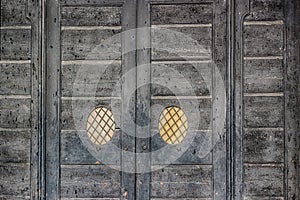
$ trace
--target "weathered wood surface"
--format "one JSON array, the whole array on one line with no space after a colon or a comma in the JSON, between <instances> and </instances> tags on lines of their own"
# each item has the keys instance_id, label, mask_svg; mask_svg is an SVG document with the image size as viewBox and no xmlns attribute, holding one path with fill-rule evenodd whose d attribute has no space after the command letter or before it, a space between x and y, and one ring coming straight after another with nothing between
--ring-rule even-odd
<instances>
[{"instance_id":1,"label":"weathered wood surface","mask_svg":"<svg viewBox=\"0 0 300 200\"><path fill-rule=\"evenodd\" d=\"M120 36L113 36L117 34L122 30L116 28L108 29L100 29L94 28L96 29L92 29L86 30L87 29L79 30L62 30L61 35L62 60L83 60L87 59L96 60L103 60L116 59L121 56L121 40Z\"/></svg>"},{"instance_id":2,"label":"weathered wood surface","mask_svg":"<svg viewBox=\"0 0 300 200\"><path fill-rule=\"evenodd\" d=\"M244 153L245 159L244 157L244 162L249 163L282 163L284 159L284 134L282 130L267 130L269 129L261 130L256 130L246 129L244 133Z\"/></svg>"},{"instance_id":3,"label":"weathered wood surface","mask_svg":"<svg viewBox=\"0 0 300 200\"><path fill-rule=\"evenodd\" d=\"M283 25L272 25L266 26L258 25L252 26L245 26L244 29L244 48L245 56L279 56L283 54Z\"/></svg>"},{"instance_id":4,"label":"weathered wood surface","mask_svg":"<svg viewBox=\"0 0 300 200\"><path fill-rule=\"evenodd\" d=\"M0 198L2 198L1 195L9 196L8 199L14 199L16 195L17 196L27 198L30 196L30 165L28 164L0 164Z\"/></svg>"},{"instance_id":5,"label":"weathered wood surface","mask_svg":"<svg viewBox=\"0 0 300 200\"><path fill-rule=\"evenodd\" d=\"M0 127L3 128L30 128L30 99L0 99Z\"/></svg>"},{"instance_id":6,"label":"weathered wood surface","mask_svg":"<svg viewBox=\"0 0 300 200\"><path fill-rule=\"evenodd\" d=\"M282 92L283 90L283 61L280 59L272 59L268 60L245 60L244 71L244 91L247 93L258 93L260 92L265 93Z\"/></svg>"},{"instance_id":7,"label":"weathered wood surface","mask_svg":"<svg viewBox=\"0 0 300 200\"><path fill-rule=\"evenodd\" d=\"M11 30L7 29L3 29L0 34L1 40L0 47L1 45L1 50L0 59L3 60L29 60L31 56L30 55L30 50L31 32L29 29Z\"/></svg>"},{"instance_id":8,"label":"weathered wood surface","mask_svg":"<svg viewBox=\"0 0 300 200\"><path fill-rule=\"evenodd\" d=\"M156 25L163 24L204 24L211 23L213 18L213 8L211 4L181 4L177 5L155 5L151 6L151 20L152 24Z\"/></svg>"},{"instance_id":9,"label":"weathered wood surface","mask_svg":"<svg viewBox=\"0 0 300 200\"><path fill-rule=\"evenodd\" d=\"M246 21L250 21L248 20L255 21L259 21L263 20L266 21L279 20L283 20L284 18L284 11L283 13L284 7L284 1L282 0L251 0L250 3L250 7L251 11L249 16L246 17Z\"/></svg>"},{"instance_id":10,"label":"weathered wood surface","mask_svg":"<svg viewBox=\"0 0 300 200\"><path fill-rule=\"evenodd\" d=\"M208 165L171 165L165 168L152 172L151 180L151 184L152 198L198 198L206 198L211 196L211 185L212 167Z\"/></svg>"},{"instance_id":11,"label":"weathered wood surface","mask_svg":"<svg viewBox=\"0 0 300 200\"><path fill-rule=\"evenodd\" d=\"M69 166L64 164L61 169L61 197L64 198L115 198L119 197L120 191L120 173L117 171L112 169L108 166L102 165L73 165Z\"/></svg>"},{"instance_id":12,"label":"weathered wood surface","mask_svg":"<svg viewBox=\"0 0 300 200\"><path fill-rule=\"evenodd\" d=\"M204 96L211 95L212 91L211 90L212 81L211 79L212 75L211 68L211 63L180 63L172 62L167 64L163 63L152 63L151 68L151 84L151 95L156 96L185 96L183 95L192 96Z\"/></svg>"},{"instance_id":13,"label":"weathered wood surface","mask_svg":"<svg viewBox=\"0 0 300 200\"><path fill-rule=\"evenodd\" d=\"M120 26L121 22L121 7L62 7L61 12L61 22L62 26Z\"/></svg>"},{"instance_id":14,"label":"weathered wood surface","mask_svg":"<svg viewBox=\"0 0 300 200\"><path fill-rule=\"evenodd\" d=\"M19 131L15 130L17 131L11 130L13 131L0 131L0 162L7 163L16 163L20 162L22 163L29 162L30 160L30 143L31 145L30 139L31 133L29 130Z\"/></svg>"},{"instance_id":15,"label":"weathered wood surface","mask_svg":"<svg viewBox=\"0 0 300 200\"><path fill-rule=\"evenodd\" d=\"M211 99L201 99L197 100L189 99L180 99L180 101L171 99L153 99L151 102L151 125L152 129L156 129L158 128L158 124L160 117L161 112L162 113L163 109L169 106L178 106L182 108L183 109L182 105L183 106L191 108L194 107L195 112L189 113L191 114L187 116L189 124L189 130L208 130L210 129L211 117L211 111L212 107ZM196 121L195 120L199 120L199 122L197 121L199 123L191 123ZM194 125L198 124L198 126L197 127ZM197 117L200 116L199 118Z\"/></svg>"},{"instance_id":16,"label":"weathered wood surface","mask_svg":"<svg viewBox=\"0 0 300 200\"><path fill-rule=\"evenodd\" d=\"M282 197L283 195L283 169L282 167L272 166L259 166L255 167L251 166L252 167L245 167L245 196L256 196L269 197L267 196L274 197Z\"/></svg>"},{"instance_id":17,"label":"weathered wood surface","mask_svg":"<svg viewBox=\"0 0 300 200\"><path fill-rule=\"evenodd\" d=\"M176 27L160 28L156 27L151 29L152 60L187 60L191 59L206 60L211 60L212 31L212 27Z\"/></svg>"},{"instance_id":18,"label":"weathered wood surface","mask_svg":"<svg viewBox=\"0 0 300 200\"><path fill-rule=\"evenodd\" d=\"M85 62L69 64L63 64L62 69L62 96L66 96L70 97L72 96L107 97L116 96L121 97L121 83L117 84L120 80L121 74L121 63L117 61L112 63L112 64L93 61L89 62ZM79 86L82 84L84 86Z\"/></svg>"},{"instance_id":19,"label":"weathered wood surface","mask_svg":"<svg viewBox=\"0 0 300 200\"><path fill-rule=\"evenodd\" d=\"M1 8L0 17L1 25L2 27L7 26L19 26L30 25L29 19L28 21L26 18L26 6L27 0L2 0L1 3Z\"/></svg>"},{"instance_id":20,"label":"weathered wood surface","mask_svg":"<svg viewBox=\"0 0 300 200\"><path fill-rule=\"evenodd\" d=\"M4 94L7 95L12 94L27 95L31 93L31 81L30 68L30 64L20 64L14 63L16 64L0 64L0 94Z\"/></svg>"},{"instance_id":21,"label":"weathered wood surface","mask_svg":"<svg viewBox=\"0 0 300 200\"><path fill-rule=\"evenodd\" d=\"M116 123L116 128L119 128L120 126L121 109L120 100L94 100L96 101L90 100L64 100L62 101L61 122L61 128L64 130L86 130L86 123L88 116L93 109L98 106L104 106L108 108L109 109L114 108L110 111L112 111L113 116ZM78 123L76 127L75 125L76 120ZM73 106L77 107L73 109L72 105Z\"/></svg>"},{"instance_id":22,"label":"weathered wood surface","mask_svg":"<svg viewBox=\"0 0 300 200\"><path fill-rule=\"evenodd\" d=\"M95 164L99 162L101 163L102 161L97 160L88 150L86 146L85 147L81 140L80 135L88 134L85 132L87 131L66 131L68 132L63 132L61 135L61 164L66 165L75 164ZM117 129L114 134L111 141L108 142L111 143L115 145L118 149L121 149L121 145L120 138L121 134L119 129ZM116 166L120 165L120 155L111 155L115 157L116 157L116 163L110 163L106 162L105 164L116 165Z\"/></svg>"},{"instance_id":23,"label":"weathered wood surface","mask_svg":"<svg viewBox=\"0 0 300 200\"><path fill-rule=\"evenodd\" d=\"M211 131L202 131L192 132L190 131L186 134L194 134L195 136L193 140L187 150L176 160L171 164L212 164L212 135ZM167 144L162 139L158 131L152 131L151 146L151 152L154 152L151 156L152 156L151 161L152 159L152 165L159 165L170 164L166 158L162 156L159 156L155 153L158 150L164 148Z\"/></svg>"},{"instance_id":24,"label":"weathered wood surface","mask_svg":"<svg viewBox=\"0 0 300 200\"><path fill-rule=\"evenodd\" d=\"M244 119L245 127L283 127L284 122L283 117L284 117L283 108L283 97L263 97L258 96L254 97L246 96L244 100L245 106L245 114Z\"/></svg>"}]
</instances>

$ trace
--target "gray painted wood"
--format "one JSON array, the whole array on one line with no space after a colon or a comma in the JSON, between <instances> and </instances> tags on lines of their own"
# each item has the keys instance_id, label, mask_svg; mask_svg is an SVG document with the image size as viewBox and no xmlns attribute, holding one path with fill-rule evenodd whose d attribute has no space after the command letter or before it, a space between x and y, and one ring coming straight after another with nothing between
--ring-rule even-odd
<instances>
[{"instance_id":1,"label":"gray painted wood","mask_svg":"<svg viewBox=\"0 0 300 200\"><path fill-rule=\"evenodd\" d=\"M284 0L251 0L250 3L250 7L251 11L249 15L247 16L245 21L263 21L283 20L284 18Z\"/></svg>"},{"instance_id":2,"label":"gray painted wood","mask_svg":"<svg viewBox=\"0 0 300 200\"><path fill-rule=\"evenodd\" d=\"M61 45L60 34L60 9L57 1L47 1L45 5L46 15L45 21L46 25L45 28L47 41L45 43L45 57L46 61L45 66L45 87L43 88L45 91L44 101L45 111L45 156L45 174L45 199L59 199L60 197L60 149L60 116L61 104L60 100L61 94L60 88L61 82L61 55L59 50Z\"/></svg>"},{"instance_id":3,"label":"gray painted wood","mask_svg":"<svg viewBox=\"0 0 300 200\"><path fill-rule=\"evenodd\" d=\"M277 128L279 127L283 127L284 123L283 97L250 97L246 96L245 99L244 103L245 108L244 123L244 127L273 127Z\"/></svg>"},{"instance_id":4,"label":"gray painted wood","mask_svg":"<svg viewBox=\"0 0 300 200\"><path fill-rule=\"evenodd\" d=\"M91 30L62 30L61 36L62 60L87 60L85 59L94 60L104 60L115 59L121 56L121 38L113 37L113 41L105 42L114 35L120 33L120 29L93 29ZM98 48L95 50L93 49Z\"/></svg>"},{"instance_id":5,"label":"gray painted wood","mask_svg":"<svg viewBox=\"0 0 300 200\"><path fill-rule=\"evenodd\" d=\"M111 1L103 0L60 0L60 4L63 6L93 6L97 5L97 6L101 5L102 6L112 6L121 5L126 1L124 0L109 0Z\"/></svg>"},{"instance_id":6,"label":"gray painted wood","mask_svg":"<svg viewBox=\"0 0 300 200\"><path fill-rule=\"evenodd\" d=\"M1 48L1 55L0 59L3 60L29 60L31 56L30 50L31 46L30 42L31 36L31 31L28 29L11 30L7 29L2 29L1 32L0 38L1 42L0 44Z\"/></svg>"},{"instance_id":7,"label":"gray painted wood","mask_svg":"<svg viewBox=\"0 0 300 200\"><path fill-rule=\"evenodd\" d=\"M8 196L8 199L12 199L16 196L21 196L27 199L30 195L30 165L28 164L0 164L0 194L3 195ZM1 195L0 198L2 198Z\"/></svg>"},{"instance_id":8,"label":"gray painted wood","mask_svg":"<svg viewBox=\"0 0 300 200\"><path fill-rule=\"evenodd\" d=\"M177 28L170 27L166 28L172 32L166 31L161 31L159 27L151 29L152 33L151 32L152 52L152 60L189 60L193 59L202 60L211 60L212 32L212 27L175 27ZM192 42L186 43L186 36L188 39L188 41L195 40L199 45L191 45ZM170 53L164 49L169 49L173 51ZM200 46L202 48L196 48ZM181 44L180 46L177 44Z\"/></svg>"},{"instance_id":9,"label":"gray painted wood","mask_svg":"<svg viewBox=\"0 0 300 200\"><path fill-rule=\"evenodd\" d=\"M136 31L131 31L128 30L136 28L136 23L137 15L136 11L137 1L135 0L125 0L123 7L122 14L122 25L123 31L129 31L127 33L123 34L122 41L122 53L124 54L122 57L122 85L121 98L122 96L121 111L122 114L121 119L121 127L122 133L121 142L122 146L121 161L121 194L122 196L126 190L128 193L126 197L128 200L132 200L136 199L136 178L134 173L136 166L135 164L136 160L135 156L129 155L124 151L135 152L136 146L135 138L136 134L135 124L136 118L136 93L135 93L137 81L136 62Z\"/></svg>"},{"instance_id":10,"label":"gray painted wood","mask_svg":"<svg viewBox=\"0 0 300 200\"><path fill-rule=\"evenodd\" d=\"M244 29L244 48L245 56L279 56L283 54L283 26L281 25L274 25L266 26L256 25L254 26L245 26Z\"/></svg>"},{"instance_id":11,"label":"gray painted wood","mask_svg":"<svg viewBox=\"0 0 300 200\"><path fill-rule=\"evenodd\" d=\"M26 18L26 6L27 0L2 0L1 3L1 11L0 16L1 26L19 26L30 25L29 19L28 21Z\"/></svg>"},{"instance_id":12,"label":"gray painted wood","mask_svg":"<svg viewBox=\"0 0 300 200\"><path fill-rule=\"evenodd\" d=\"M0 64L0 94L8 95L13 94L23 95L27 95L31 93L31 83L30 64L20 64L14 63L16 64Z\"/></svg>"},{"instance_id":13,"label":"gray painted wood","mask_svg":"<svg viewBox=\"0 0 300 200\"><path fill-rule=\"evenodd\" d=\"M145 0L137 0L137 28L139 28L137 31L137 55L136 59L137 69L137 74L136 82L137 80L136 101L136 152L146 154L146 156L138 156L141 154L136 154L136 171L141 173L136 173L136 199L150 200L151 196L150 195L151 191L150 187L151 171L151 148L150 143L151 139L150 126L150 116L151 110L150 106L151 102L151 64L151 49L148 48L151 46L151 36L150 28L151 24L150 13L150 7L149 3Z\"/></svg>"},{"instance_id":14,"label":"gray painted wood","mask_svg":"<svg viewBox=\"0 0 300 200\"><path fill-rule=\"evenodd\" d=\"M62 100L61 111L61 129L64 130L75 130L73 129L81 130L85 130L86 128L86 121L88 118L88 116L93 109L97 106L104 106L112 111L116 124L116 128L122 127L121 126L121 101L119 100L95 100L89 99L91 100ZM74 113L73 115L73 112L77 112L77 111L81 113L80 114Z\"/></svg>"},{"instance_id":15,"label":"gray painted wood","mask_svg":"<svg viewBox=\"0 0 300 200\"><path fill-rule=\"evenodd\" d=\"M212 171L212 167L208 165L171 165L165 168L158 171L153 172L151 178L151 189L153 198L174 198L178 199L183 198L206 198L211 196L211 192L212 184L211 179Z\"/></svg>"},{"instance_id":16,"label":"gray painted wood","mask_svg":"<svg viewBox=\"0 0 300 200\"><path fill-rule=\"evenodd\" d=\"M284 159L284 132L281 130L255 130L247 129L249 130L245 130L244 135L244 162L247 163L283 163Z\"/></svg>"},{"instance_id":17,"label":"gray painted wood","mask_svg":"<svg viewBox=\"0 0 300 200\"><path fill-rule=\"evenodd\" d=\"M207 24L212 22L213 12L213 8L211 4L181 4L177 5L152 5L151 8L151 20L152 24L156 25L160 24L164 25L165 24Z\"/></svg>"},{"instance_id":18,"label":"gray painted wood","mask_svg":"<svg viewBox=\"0 0 300 200\"><path fill-rule=\"evenodd\" d=\"M30 128L30 99L0 99L0 127L3 128Z\"/></svg>"},{"instance_id":19,"label":"gray painted wood","mask_svg":"<svg viewBox=\"0 0 300 200\"><path fill-rule=\"evenodd\" d=\"M279 59L274 60L274 59L270 60L245 60L244 71L244 92L249 93L271 93L282 92L284 88L283 87L283 61Z\"/></svg>"},{"instance_id":20,"label":"gray painted wood","mask_svg":"<svg viewBox=\"0 0 300 200\"><path fill-rule=\"evenodd\" d=\"M119 81L121 76L121 64L117 61L109 65L106 63L97 62L93 63L84 63L86 62L67 64L63 64L62 69L62 96L66 96L69 97L73 96L94 97L112 97L121 96L121 86ZM75 86L74 84L83 84L84 87ZM90 78L91 76L96 78L92 79Z\"/></svg>"},{"instance_id":21,"label":"gray painted wood","mask_svg":"<svg viewBox=\"0 0 300 200\"><path fill-rule=\"evenodd\" d=\"M299 56L300 50L300 43L299 45L300 37L299 33L300 29L299 25L300 13L300 5L299 1L285 1L286 33L286 42L285 47L286 51L285 56L285 73L284 110L285 143L285 164L284 162L285 170L284 174L285 176L285 199L295 199L300 198L300 179L299 175L300 173L299 169L300 161L299 163L300 147L299 143L300 117L300 111L299 107L300 99L300 86L299 88L300 74L299 68L300 62Z\"/></svg>"},{"instance_id":22,"label":"gray painted wood","mask_svg":"<svg viewBox=\"0 0 300 200\"><path fill-rule=\"evenodd\" d=\"M62 7L61 14L61 20L62 26L120 26L121 24L121 7Z\"/></svg>"},{"instance_id":23,"label":"gray painted wood","mask_svg":"<svg viewBox=\"0 0 300 200\"><path fill-rule=\"evenodd\" d=\"M61 197L64 198L115 198L119 197L120 179L120 173L117 171L112 169L108 166L102 165L87 165L89 166L83 165L63 165L61 169Z\"/></svg>"},{"instance_id":24,"label":"gray painted wood","mask_svg":"<svg viewBox=\"0 0 300 200\"><path fill-rule=\"evenodd\" d=\"M259 166L255 167L251 166L252 167L245 167L245 196L249 196L248 197L252 196L267 197L271 196L276 197L282 197L284 193L283 188L283 168L279 166Z\"/></svg>"},{"instance_id":25,"label":"gray painted wood","mask_svg":"<svg viewBox=\"0 0 300 200\"><path fill-rule=\"evenodd\" d=\"M87 134L85 130L83 131L63 131L61 137L61 164L64 165L74 165L78 164L91 165L96 164L100 162L101 163L103 161L97 159L91 154L86 146L84 146L80 138L81 135L81 137L86 134ZM113 144L117 147L121 149L121 143L120 139L121 135L121 130L117 129L114 134L112 140L109 142ZM120 166L120 155L115 155L114 153L114 156L119 156L114 160L117 162L107 162L106 160L105 164L111 165ZM107 156L111 156L108 153Z\"/></svg>"},{"instance_id":26,"label":"gray painted wood","mask_svg":"<svg viewBox=\"0 0 300 200\"><path fill-rule=\"evenodd\" d=\"M211 63L185 63L179 64L175 62L166 64L162 63L152 63L151 68L152 85L151 86L151 95L156 96L206 96L210 95L211 87L207 82L211 83L212 82L210 74L211 72ZM177 73L170 73L170 70L173 70ZM194 89L191 92L190 88ZM177 84L181 82L183 84ZM202 77L206 77L205 79ZM174 90L176 93L175 95Z\"/></svg>"},{"instance_id":27,"label":"gray painted wood","mask_svg":"<svg viewBox=\"0 0 300 200\"><path fill-rule=\"evenodd\" d=\"M0 131L0 162L3 163L29 163L30 161L30 139L31 133L29 130L21 131L15 131L11 130L13 131Z\"/></svg>"}]
</instances>

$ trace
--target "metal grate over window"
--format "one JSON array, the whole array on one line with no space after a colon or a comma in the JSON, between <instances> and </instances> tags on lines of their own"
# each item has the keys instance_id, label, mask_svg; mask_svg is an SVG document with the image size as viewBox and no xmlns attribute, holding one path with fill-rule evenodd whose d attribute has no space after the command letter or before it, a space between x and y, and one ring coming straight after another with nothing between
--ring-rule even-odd
<instances>
[{"instance_id":1,"label":"metal grate over window","mask_svg":"<svg viewBox=\"0 0 300 200\"><path fill-rule=\"evenodd\" d=\"M164 109L160 116L159 125L159 132L161 137L166 143L171 144L177 144L183 141L187 133L188 125L187 117L186 116L182 109L176 106L172 106Z\"/></svg>"},{"instance_id":2,"label":"metal grate over window","mask_svg":"<svg viewBox=\"0 0 300 200\"><path fill-rule=\"evenodd\" d=\"M112 112L108 109L104 107L97 107L89 114L86 125L87 134L91 142L98 145L102 145L105 144L111 140L115 131L115 123L114 118Z\"/></svg>"}]
</instances>

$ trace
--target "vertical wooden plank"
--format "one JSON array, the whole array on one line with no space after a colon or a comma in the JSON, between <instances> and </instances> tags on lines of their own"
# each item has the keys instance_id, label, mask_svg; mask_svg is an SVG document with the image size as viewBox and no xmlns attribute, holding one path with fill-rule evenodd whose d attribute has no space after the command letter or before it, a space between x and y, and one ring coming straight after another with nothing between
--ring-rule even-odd
<instances>
[{"instance_id":1,"label":"vertical wooden plank","mask_svg":"<svg viewBox=\"0 0 300 200\"><path fill-rule=\"evenodd\" d=\"M128 200L135 200L135 156L131 156L135 153L135 113L136 97L135 95L136 83L136 31L134 30L136 27L136 0L126 0L123 5L122 22L123 33L122 34L122 102L122 108L121 123L122 135L121 139L122 153L121 167L122 173L121 179L122 191L122 195L127 193L126 198Z\"/></svg>"},{"instance_id":2,"label":"vertical wooden plank","mask_svg":"<svg viewBox=\"0 0 300 200\"><path fill-rule=\"evenodd\" d=\"M45 162L45 187L46 199L59 199L60 193L60 73L61 69L60 48L60 10L58 1L45 1L45 9L46 14L45 19L45 32L46 36L45 51L46 60L45 67L45 74L46 72L45 83L45 93L44 99L45 105L45 151L46 155Z\"/></svg>"},{"instance_id":3,"label":"vertical wooden plank","mask_svg":"<svg viewBox=\"0 0 300 200\"><path fill-rule=\"evenodd\" d=\"M232 95L231 109L234 111L231 117L231 131L232 139L231 137L232 151L232 155L231 155L233 164L232 167L233 168L232 175L232 189L233 187L232 195L232 199L236 200L240 200L244 199L243 188L244 183L243 150L244 150L243 143L243 90L243 67L244 63L243 59L244 55L243 49L243 25L244 19L249 12L250 6L249 0L244 0L240 1L231 1L233 6L232 12L233 10L231 21L232 25L231 26L233 30L231 34L231 38L233 45L233 49L230 54L233 63L231 67L231 77L230 77L233 88Z\"/></svg>"},{"instance_id":4,"label":"vertical wooden plank","mask_svg":"<svg viewBox=\"0 0 300 200\"><path fill-rule=\"evenodd\" d=\"M42 174L41 169L42 163L42 149L41 136L42 128L41 123L42 119L41 114L41 89L42 59L42 33L43 35L42 26L43 14L42 9L43 5L43 1L33 1L27 0L27 6L26 15L31 21L32 32L31 43L31 69L30 73L31 77L31 99L32 97L31 106L31 126L32 130L31 135L31 143L30 164L31 162L30 171L30 199L34 200L42 198L41 191L42 193Z\"/></svg>"},{"instance_id":5,"label":"vertical wooden plank","mask_svg":"<svg viewBox=\"0 0 300 200\"><path fill-rule=\"evenodd\" d=\"M296 0L286 0L285 3L286 32L285 38L286 46L285 61L284 94L285 104L284 102L285 118L284 122L285 124L285 199L299 199L299 104L299 93L298 95L299 87L299 69L300 65L299 56L299 39L300 41L299 32L299 19L300 21L299 9L300 3Z\"/></svg>"},{"instance_id":6,"label":"vertical wooden plank","mask_svg":"<svg viewBox=\"0 0 300 200\"><path fill-rule=\"evenodd\" d=\"M136 133L137 141L136 146L137 152L136 165L138 174L136 176L136 199L141 199L145 200L150 199L150 180L151 176L150 169L151 171L150 152L150 85L151 72L150 59L150 53L151 51L149 47L151 42L150 37L150 4L145 0L139 0L137 4L137 28L138 26L137 35L137 91L136 114L137 121L136 124Z\"/></svg>"},{"instance_id":7,"label":"vertical wooden plank","mask_svg":"<svg viewBox=\"0 0 300 200\"><path fill-rule=\"evenodd\" d=\"M213 99L211 125L213 137L212 141L213 147L213 199L218 200L225 200L227 197L227 165L228 161L227 150L227 140L226 117L227 113L226 112L230 109L227 106L226 93L227 93L225 85L227 78L226 74L227 68L227 57L226 53L227 45L227 23L226 25L227 17L227 1L215 1L214 6L213 35L213 60L214 64L212 70L212 78L213 83L212 90L212 97Z\"/></svg>"}]
</instances>

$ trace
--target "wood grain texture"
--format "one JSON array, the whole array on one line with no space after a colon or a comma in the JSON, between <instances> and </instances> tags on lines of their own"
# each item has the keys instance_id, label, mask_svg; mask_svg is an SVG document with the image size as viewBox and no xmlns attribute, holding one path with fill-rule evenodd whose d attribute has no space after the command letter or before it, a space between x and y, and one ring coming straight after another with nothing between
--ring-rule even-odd
<instances>
[{"instance_id":1,"label":"wood grain texture","mask_svg":"<svg viewBox=\"0 0 300 200\"><path fill-rule=\"evenodd\" d=\"M284 157L284 135L283 131L277 130L256 130L246 129L244 135L244 153L245 159L244 157L244 162L249 163L283 163Z\"/></svg>"},{"instance_id":2,"label":"wood grain texture","mask_svg":"<svg viewBox=\"0 0 300 200\"><path fill-rule=\"evenodd\" d=\"M73 7L62 7L61 11L61 15L62 19L61 20L62 26L119 26L121 23L121 7L75 7L71 6Z\"/></svg>"},{"instance_id":3,"label":"wood grain texture","mask_svg":"<svg viewBox=\"0 0 300 200\"><path fill-rule=\"evenodd\" d=\"M88 116L93 109L98 106L104 106L112 111L114 119L116 123L116 128L119 128L120 126L121 109L120 100L94 100L96 101L90 100L75 100L73 101L69 100L65 100L63 101L62 102L62 107L61 116L62 114L61 123L61 128L64 130L85 130L86 128L86 123ZM74 125L77 120L78 124Z\"/></svg>"},{"instance_id":4,"label":"wood grain texture","mask_svg":"<svg viewBox=\"0 0 300 200\"><path fill-rule=\"evenodd\" d=\"M30 140L31 132L27 130L23 131L0 131L0 162L5 163L16 163L23 162L21 163L29 162L30 160Z\"/></svg>"},{"instance_id":5,"label":"wood grain texture","mask_svg":"<svg viewBox=\"0 0 300 200\"><path fill-rule=\"evenodd\" d=\"M63 30L61 34L62 39L61 43L62 53L62 60L83 60L87 59L96 60L101 60L116 59L121 56L121 40L120 35L113 37L113 36L121 32L119 29L94 29L92 30Z\"/></svg>"},{"instance_id":6,"label":"wood grain texture","mask_svg":"<svg viewBox=\"0 0 300 200\"><path fill-rule=\"evenodd\" d=\"M31 85L30 64L0 64L0 94L3 94L8 95L13 94L26 95L31 93Z\"/></svg>"},{"instance_id":7,"label":"wood grain texture","mask_svg":"<svg viewBox=\"0 0 300 200\"><path fill-rule=\"evenodd\" d=\"M10 30L6 29L8 30L1 30L1 36L0 34L1 42L1 50L0 59L3 60L29 60L31 56L30 50L31 32L31 31L27 29L14 30Z\"/></svg>"},{"instance_id":8,"label":"wood grain texture","mask_svg":"<svg viewBox=\"0 0 300 200\"><path fill-rule=\"evenodd\" d=\"M119 197L120 187L120 175L118 171L112 169L107 166L103 165L64 165L61 169L61 197L64 198L115 198Z\"/></svg>"},{"instance_id":9,"label":"wood grain texture","mask_svg":"<svg viewBox=\"0 0 300 200\"><path fill-rule=\"evenodd\" d=\"M188 60L192 59L205 60L211 60L211 56L212 34L212 27L177 27L175 28L151 28L151 33L152 60Z\"/></svg>"},{"instance_id":10,"label":"wood grain texture","mask_svg":"<svg viewBox=\"0 0 300 200\"><path fill-rule=\"evenodd\" d=\"M251 11L249 16L246 17L246 21L253 20L257 21L266 20L283 20L284 18L284 11L283 13L284 7L284 1L282 0L251 0L250 7Z\"/></svg>"},{"instance_id":11,"label":"wood grain texture","mask_svg":"<svg viewBox=\"0 0 300 200\"><path fill-rule=\"evenodd\" d=\"M21 196L27 199L30 195L30 168L29 164L0 164L0 194L2 195L11 196L8 198L14 198L14 196Z\"/></svg>"},{"instance_id":12,"label":"wood grain texture","mask_svg":"<svg viewBox=\"0 0 300 200\"><path fill-rule=\"evenodd\" d=\"M95 97L102 97L121 96L121 87L119 82L121 75L121 62L112 62L112 64L102 63L94 62L96 63L89 63L81 62L83 63L66 64L62 66L62 96L66 96L70 97L72 96Z\"/></svg>"},{"instance_id":13,"label":"wood grain texture","mask_svg":"<svg viewBox=\"0 0 300 200\"><path fill-rule=\"evenodd\" d=\"M283 168L281 167L245 167L245 196L252 197L250 196L271 197L282 197L283 195Z\"/></svg>"},{"instance_id":14,"label":"wood grain texture","mask_svg":"<svg viewBox=\"0 0 300 200\"><path fill-rule=\"evenodd\" d=\"M274 60L247 60L245 61L244 70L244 91L247 93L257 93L261 92L263 93L282 92L283 90L283 61L278 59Z\"/></svg>"},{"instance_id":15,"label":"wood grain texture","mask_svg":"<svg viewBox=\"0 0 300 200\"><path fill-rule=\"evenodd\" d=\"M30 99L0 99L0 127L3 128L30 128Z\"/></svg>"},{"instance_id":16,"label":"wood grain texture","mask_svg":"<svg viewBox=\"0 0 300 200\"><path fill-rule=\"evenodd\" d=\"M202 96L211 95L212 92L211 87L212 83L211 76L211 63L186 63L178 64L175 62L167 64L161 63L160 64L152 63L151 68L151 84L151 95L156 96Z\"/></svg>"},{"instance_id":17,"label":"wood grain texture","mask_svg":"<svg viewBox=\"0 0 300 200\"><path fill-rule=\"evenodd\" d=\"M206 165L204 166L198 165L188 166L190 165L183 166L178 165L174 166L171 165L169 166L157 171L152 172L151 183L152 198L189 198L210 197L211 193L211 180L212 172L211 166Z\"/></svg>"},{"instance_id":18,"label":"wood grain texture","mask_svg":"<svg viewBox=\"0 0 300 200\"><path fill-rule=\"evenodd\" d=\"M283 108L283 97L262 97L256 96L258 97L245 97L245 106L245 114L244 119L245 127L283 127L284 122L283 117L284 117Z\"/></svg>"},{"instance_id":19,"label":"wood grain texture","mask_svg":"<svg viewBox=\"0 0 300 200\"><path fill-rule=\"evenodd\" d=\"M159 24L203 24L212 23L213 13L212 5L210 4L180 4L178 5L152 5L151 8L151 18L152 24L158 25Z\"/></svg>"},{"instance_id":20,"label":"wood grain texture","mask_svg":"<svg viewBox=\"0 0 300 200\"><path fill-rule=\"evenodd\" d=\"M283 26L281 25L271 25L269 26L257 25L255 26L245 26L244 29L244 50L245 56L279 56L283 54Z\"/></svg>"},{"instance_id":21,"label":"wood grain texture","mask_svg":"<svg viewBox=\"0 0 300 200\"><path fill-rule=\"evenodd\" d=\"M2 27L7 26L19 26L30 25L29 19L28 21L26 18L26 5L27 1L25 0L2 0L1 3L1 10L0 15L1 25Z\"/></svg>"}]
</instances>

